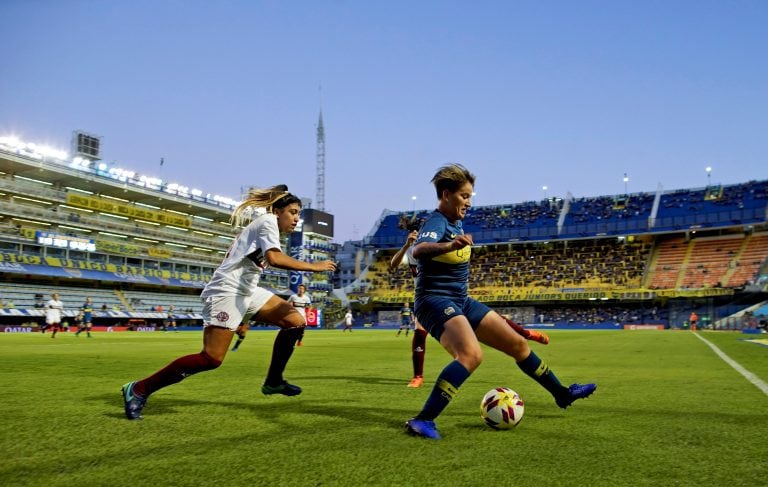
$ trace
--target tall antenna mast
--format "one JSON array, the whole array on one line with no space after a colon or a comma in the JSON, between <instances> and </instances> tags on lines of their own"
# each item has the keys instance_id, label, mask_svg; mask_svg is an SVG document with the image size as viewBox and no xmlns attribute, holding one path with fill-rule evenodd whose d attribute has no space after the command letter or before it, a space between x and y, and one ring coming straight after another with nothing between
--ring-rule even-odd
<instances>
[{"instance_id":1,"label":"tall antenna mast","mask_svg":"<svg viewBox=\"0 0 768 487\"><path fill-rule=\"evenodd\" d=\"M322 100L321 104L316 134L316 144L317 142L316 152L316 208L321 211L325 211L325 136L322 113Z\"/></svg>"}]
</instances>

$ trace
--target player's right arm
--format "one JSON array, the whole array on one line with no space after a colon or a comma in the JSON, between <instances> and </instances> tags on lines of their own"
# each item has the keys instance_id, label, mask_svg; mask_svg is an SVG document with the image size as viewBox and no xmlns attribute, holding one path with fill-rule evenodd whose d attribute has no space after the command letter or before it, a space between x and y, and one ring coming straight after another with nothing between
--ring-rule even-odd
<instances>
[{"instance_id":1,"label":"player's right arm","mask_svg":"<svg viewBox=\"0 0 768 487\"><path fill-rule=\"evenodd\" d=\"M273 248L267 251L265 255L265 259L271 266L283 269L291 270L317 272L330 271L335 271L336 265L334 261L328 260L320 261L311 263L295 259L283 253L281 250Z\"/></svg>"}]
</instances>

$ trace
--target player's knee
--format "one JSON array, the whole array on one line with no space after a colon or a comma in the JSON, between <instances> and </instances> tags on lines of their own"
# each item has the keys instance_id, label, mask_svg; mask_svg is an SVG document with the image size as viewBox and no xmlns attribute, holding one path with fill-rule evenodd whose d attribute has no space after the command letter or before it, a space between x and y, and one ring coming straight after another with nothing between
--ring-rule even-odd
<instances>
[{"instance_id":1,"label":"player's knee","mask_svg":"<svg viewBox=\"0 0 768 487\"><path fill-rule=\"evenodd\" d=\"M199 354L203 360L203 366L202 370L210 370L218 368L222 364L222 360L212 356L204 351Z\"/></svg>"},{"instance_id":2,"label":"player's knee","mask_svg":"<svg viewBox=\"0 0 768 487\"><path fill-rule=\"evenodd\" d=\"M482 362L483 358L483 351L479 347L468 350L463 351L458 355L457 360L464 365L471 373L478 368Z\"/></svg>"}]
</instances>

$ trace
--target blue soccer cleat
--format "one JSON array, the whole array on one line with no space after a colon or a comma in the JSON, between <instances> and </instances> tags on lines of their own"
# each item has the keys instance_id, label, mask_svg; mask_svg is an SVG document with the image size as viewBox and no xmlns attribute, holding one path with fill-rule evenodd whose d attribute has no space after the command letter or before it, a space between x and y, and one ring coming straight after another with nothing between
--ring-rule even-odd
<instances>
[{"instance_id":1,"label":"blue soccer cleat","mask_svg":"<svg viewBox=\"0 0 768 487\"><path fill-rule=\"evenodd\" d=\"M586 384L573 384L569 386L567 394L557 398L556 402L559 407L565 409L569 406L576 400L585 398L591 395L596 389L596 384L590 383Z\"/></svg>"},{"instance_id":2,"label":"blue soccer cleat","mask_svg":"<svg viewBox=\"0 0 768 487\"><path fill-rule=\"evenodd\" d=\"M133 387L136 382L130 382L122 386L122 394L124 402L125 412L126 417L131 420L142 419L142 411L146 403L146 398L133 393Z\"/></svg>"},{"instance_id":3,"label":"blue soccer cleat","mask_svg":"<svg viewBox=\"0 0 768 487\"><path fill-rule=\"evenodd\" d=\"M406 432L412 435L435 440L441 439L441 436L436 427L434 421L428 420L423 420L412 418L405 423Z\"/></svg>"},{"instance_id":4,"label":"blue soccer cleat","mask_svg":"<svg viewBox=\"0 0 768 487\"><path fill-rule=\"evenodd\" d=\"M287 396L294 396L298 395L302 393L302 389L298 386L291 384L284 380L281 384L274 386L266 384L267 383L263 384L261 389L262 393L266 395L281 394Z\"/></svg>"}]
</instances>

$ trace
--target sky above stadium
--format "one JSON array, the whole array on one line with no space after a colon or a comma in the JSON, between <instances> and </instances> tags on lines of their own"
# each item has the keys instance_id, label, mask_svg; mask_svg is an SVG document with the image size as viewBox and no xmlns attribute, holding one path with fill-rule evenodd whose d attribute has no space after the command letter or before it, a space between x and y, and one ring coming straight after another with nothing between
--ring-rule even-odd
<instances>
[{"instance_id":1,"label":"sky above stadium","mask_svg":"<svg viewBox=\"0 0 768 487\"><path fill-rule=\"evenodd\" d=\"M460 161L477 175L475 205L515 203L571 194L576 197L624 193L633 192L700 187L710 182L727 184L768 178L768 6L766 1L498 1L163 1L1 0L3 61L0 65L0 133L69 150L73 129L101 136L104 162L214 194L238 198L242 187L286 183L295 194L316 199L316 123L322 106L326 135L325 210L335 215L337 242L363 237L371 230L383 210L434 209L436 198L429 181L439 165Z\"/></svg>"}]
</instances>

